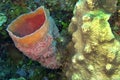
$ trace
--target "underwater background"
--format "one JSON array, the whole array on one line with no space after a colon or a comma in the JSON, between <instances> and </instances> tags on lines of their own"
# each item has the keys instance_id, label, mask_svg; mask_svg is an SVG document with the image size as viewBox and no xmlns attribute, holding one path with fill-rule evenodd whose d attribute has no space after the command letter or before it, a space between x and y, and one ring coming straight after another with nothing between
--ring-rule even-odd
<instances>
[{"instance_id":1,"label":"underwater background","mask_svg":"<svg viewBox=\"0 0 120 80\"><path fill-rule=\"evenodd\" d=\"M69 74L67 75L67 71L69 73L71 72L74 73L76 69L69 69L68 67L72 68L73 67L74 67L72 63L70 62L73 55L73 54L70 53L78 52L73 49L74 48L69 48L68 44L71 42L73 36L68 32L68 27L70 26L71 18L75 15L74 8L75 10L75 5L77 2L78 1L85 1L83 0L1 0L0 5L0 80L83 80L79 78L74 78L68 77L75 74ZM23 14L28 13L32 11L35 11L39 6L44 6L45 8L49 10L50 15L54 20L57 27L59 31L60 36L59 37L55 39L56 45L56 52L58 53L57 58L60 59L60 67L56 69L51 69L46 67L42 65L38 62L31 59L26 56L20 51L15 46L13 41L10 37L6 29L10 23L16 19L19 16ZM120 0L117 0L117 10L113 13L112 14L109 20L109 23L112 31L118 41L120 41ZM115 79L118 80L120 79L120 76L119 75L119 79ZM98 1L96 0L90 0L93 1ZM114 62L115 61L111 62L114 63Z\"/></svg>"}]
</instances>

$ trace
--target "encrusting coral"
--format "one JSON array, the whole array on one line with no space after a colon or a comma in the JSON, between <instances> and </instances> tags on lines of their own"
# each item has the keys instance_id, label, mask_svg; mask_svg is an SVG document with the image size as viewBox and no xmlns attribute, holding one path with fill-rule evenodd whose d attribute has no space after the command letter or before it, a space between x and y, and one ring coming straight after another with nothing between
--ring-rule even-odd
<instances>
[{"instance_id":1,"label":"encrusting coral","mask_svg":"<svg viewBox=\"0 0 120 80\"><path fill-rule=\"evenodd\" d=\"M21 15L21 16L16 19L8 26L7 30L10 36L14 42L16 47L21 51L27 56L32 59L41 63L42 65L52 69L58 68L59 67L59 63L56 58L55 43L54 38L57 38L59 35L58 29L55 24L53 19L51 18L47 9L46 9L42 6L40 7L33 12L26 14Z\"/></svg>"},{"instance_id":2,"label":"encrusting coral","mask_svg":"<svg viewBox=\"0 0 120 80\"><path fill-rule=\"evenodd\" d=\"M74 43L74 47L75 51L74 56L72 56L71 61L68 66L70 67L68 69L67 67L66 75L68 80L120 80L120 42L116 39L115 39L114 35L111 30L110 25L108 21L112 13L115 11L116 5L117 0L109 0L109 1L105 0L107 2L105 3L103 4L106 6L101 6L104 1L103 0L97 1L99 0L79 0L76 5L73 14L74 12L74 16L73 16L70 24L68 30L72 36L72 42ZM114 4L112 4L106 3L110 1L111 3L113 1ZM107 9L108 5L111 9Z\"/></svg>"}]
</instances>

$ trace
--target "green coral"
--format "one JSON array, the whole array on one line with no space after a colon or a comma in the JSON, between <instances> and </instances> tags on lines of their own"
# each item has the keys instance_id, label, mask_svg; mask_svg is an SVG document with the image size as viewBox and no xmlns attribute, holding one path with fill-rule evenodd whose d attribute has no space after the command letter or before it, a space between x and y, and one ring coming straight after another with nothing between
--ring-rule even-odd
<instances>
[{"instance_id":1,"label":"green coral","mask_svg":"<svg viewBox=\"0 0 120 80\"><path fill-rule=\"evenodd\" d=\"M27 80L25 78L21 77L19 78L12 78L8 80Z\"/></svg>"},{"instance_id":2,"label":"green coral","mask_svg":"<svg viewBox=\"0 0 120 80\"><path fill-rule=\"evenodd\" d=\"M1 13L0 14L0 35L4 36L0 38L6 38L7 36L6 31L3 29L5 28L3 24L7 21L7 18L5 14Z\"/></svg>"},{"instance_id":3,"label":"green coral","mask_svg":"<svg viewBox=\"0 0 120 80\"><path fill-rule=\"evenodd\" d=\"M5 23L7 21L7 17L2 13L0 13L0 26L4 25L2 24Z\"/></svg>"}]
</instances>

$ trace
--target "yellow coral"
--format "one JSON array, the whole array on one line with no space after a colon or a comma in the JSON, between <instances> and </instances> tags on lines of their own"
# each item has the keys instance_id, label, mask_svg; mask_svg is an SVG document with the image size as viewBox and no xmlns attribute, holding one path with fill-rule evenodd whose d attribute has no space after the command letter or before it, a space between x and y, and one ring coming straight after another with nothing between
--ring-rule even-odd
<instances>
[{"instance_id":1,"label":"yellow coral","mask_svg":"<svg viewBox=\"0 0 120 80\"><path fill-rule=\"evenodd\" d=\"M119 72L117 71L120 70L120 68L116 65L120 65L120 42L117 40L115 38L111 30L110 25L108 21L111 15L111 14L106 13L105 11L99 8L94 6L96 0L79 0L76 5L74 11L74 15L69 26L68 30L72 35L72 40L74 43L75 53L71 59L73 59L72 60L69 66L70 67L67 72L67 73L71 73L66 76L70 78L70 80L110 80L115 79L113 80L119 79L118 77ZM117 78L113 77L107 77L114 74L117 75ZM87 4L89 5L86 5Z\"/></svg>"}]
</instances>

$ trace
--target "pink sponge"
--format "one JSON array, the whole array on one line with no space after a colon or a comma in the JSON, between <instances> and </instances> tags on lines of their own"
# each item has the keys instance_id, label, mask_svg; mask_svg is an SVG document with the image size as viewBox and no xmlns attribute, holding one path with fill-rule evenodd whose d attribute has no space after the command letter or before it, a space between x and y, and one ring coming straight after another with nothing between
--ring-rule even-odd
<instances>
[{"instance_id":1,"label":"pink sponge","mask_svg":"<svg viewBox=\"0 0 120 80\"><path fill-rule=\"evenodd\" d=\"M55 46L52 45L53 39L53 38L52 34L49 34L50 26L50 22L48 17L49 17L46 12L44 8L45 7L42 7L38 8L35 12L27 13L29 14L24 14L19 17L10 24L7 29L8 32L14 42L16 47L27 56L32 59L39 62L40 63L44 66L48 67L49 68L54 69L59 67L59 63L56 58L55 50Z\"/></svg>"}]
</instances>

